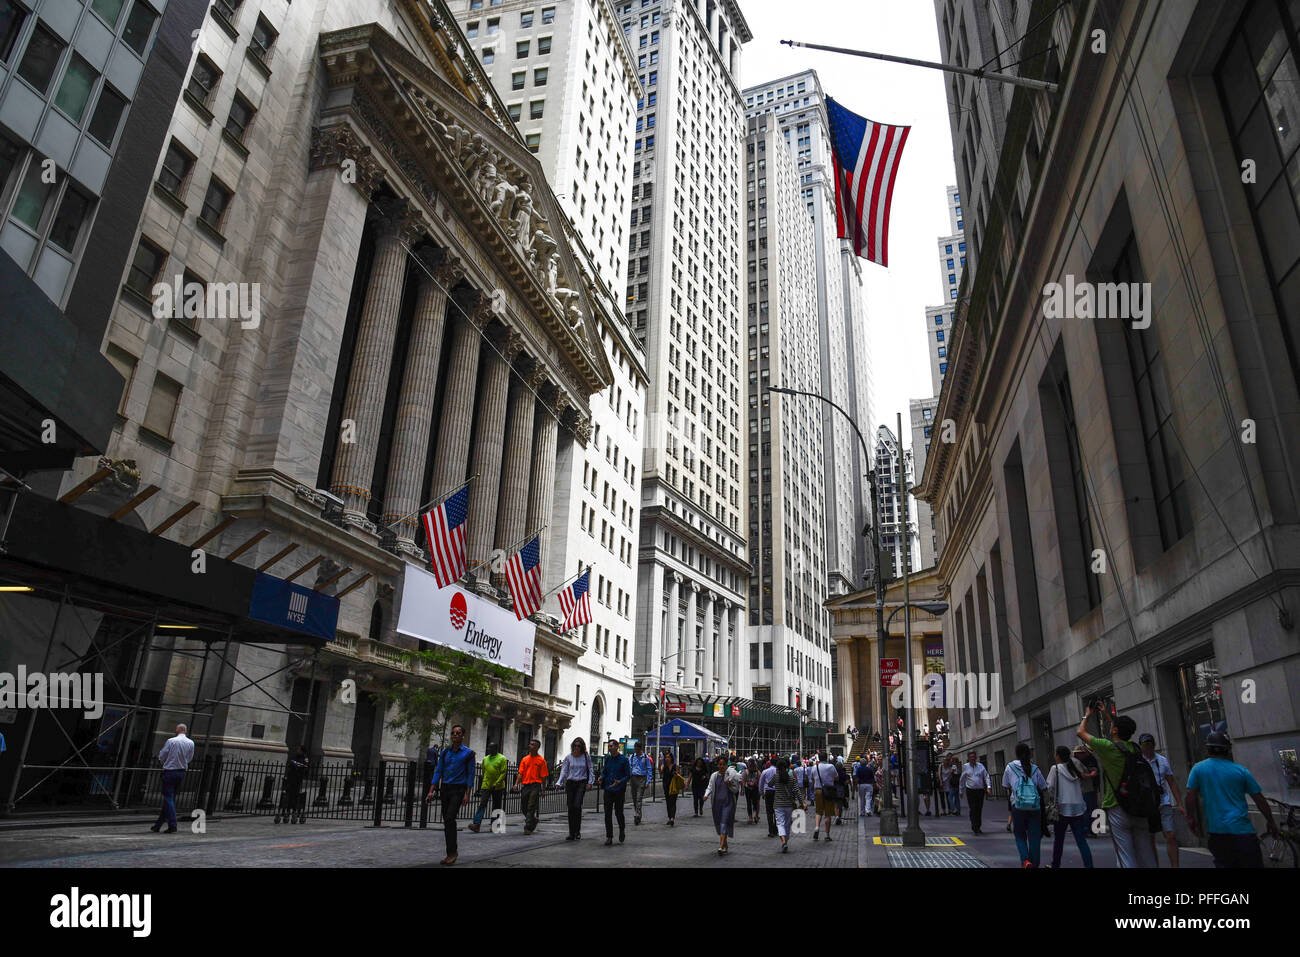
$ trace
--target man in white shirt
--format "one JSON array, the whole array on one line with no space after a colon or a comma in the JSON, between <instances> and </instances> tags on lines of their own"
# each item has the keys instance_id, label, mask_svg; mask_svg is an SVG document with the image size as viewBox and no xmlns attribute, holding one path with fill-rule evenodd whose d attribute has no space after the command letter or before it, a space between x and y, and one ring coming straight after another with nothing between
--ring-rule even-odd
<instances>
[{"instance_id":1,"label":"man in white shirt","mask_svg":"<svg viewBox=\"0 0 1300 957\"><path fill-rule=\"evenodd\" d=\"M960 785L965 791L970 812L970 820L973 834L980 834L982 826L982 808L986 794L991 794L991 779L985 766L977 760L976 752L972 751L968 753L968 762L962 766Z\"/></svg>"},{"instance_id":2,"label":"man in white shirt","mask_svg":"<svg viewBox=\"0 0 1300 957\"><path fill-rule=\"evenodd\" d=\"M175 794L194 755L195 749L194 742L186 735L187 727L180 723L176 728L176 735L165 743L158 756L163 768L162 775L162 807L158 820L149 829L155 833L159 832L164 822L168 824L166 834L177 833L177 822L175 806Z\"/></svg>"},{"instance_id":3,"label":"man in white shirt","mask_svg":"<svg viewBox=\"0 0 1300 957\"><path fill-rule=\"evenodd\" d=\"M1177 869L1179 865L1179 851L1174 820L1174 812L1183 813L1182 796L1175 779L1171 764L1165 755L1156 752L1154 736L1144 732L1139 738L1142 754L1152 769L1157 784L1161 789L1162 796L1159 809L1160 829L1164 835L1171 868ZM1155 831L1151 829L1152 858L1155 859Z\"/></svg>"}]
</instances>

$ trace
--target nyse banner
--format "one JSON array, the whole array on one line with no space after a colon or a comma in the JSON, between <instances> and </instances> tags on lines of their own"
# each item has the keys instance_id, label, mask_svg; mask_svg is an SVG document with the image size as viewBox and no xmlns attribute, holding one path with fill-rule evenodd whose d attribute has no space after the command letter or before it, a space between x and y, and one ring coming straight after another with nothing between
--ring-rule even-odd
<instances>
[{"instance_id":1,"label":"nyse banner","mask_svg":"<svg viewBox=\"0 0 1300 957\"><path fill-rule=\"evenodd\" d=\"M530 620L517 621L513 612L481 598L455 585L440 589L432 574L409 563L405 567L397 632L425 641L453 648L531 676L535 626Z\"/></svg>"}]
</instances>

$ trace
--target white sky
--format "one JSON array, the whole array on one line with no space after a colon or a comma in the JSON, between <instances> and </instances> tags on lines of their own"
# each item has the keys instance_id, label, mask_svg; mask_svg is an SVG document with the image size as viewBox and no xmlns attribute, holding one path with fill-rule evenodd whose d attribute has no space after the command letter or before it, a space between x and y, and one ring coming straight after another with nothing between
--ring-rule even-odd
<instances>
[{"instance_id":1,"label":"white sky","mask_svg":"<svg viewBox=\"0 0 1300 957\"><path fill-rule=\"evenodd\" d=\"M908 399L930 397L932 390L926 347L925 307L947 303L937 262L936 239L949 232L945 187L956 182L943 71L780 45L783 38L937 61L941 58L932 0L737 0L755 38L742 48L742 86L751 86L810 68L817 70L824 91L852 111L876 121L911 126L893 193L888 269L863 260L868 313L870 317L876 423L859 423L864 433L883 423L894 429L896 412L903 415L904 442L910 444Z\"/></svg>"}]
</instances>

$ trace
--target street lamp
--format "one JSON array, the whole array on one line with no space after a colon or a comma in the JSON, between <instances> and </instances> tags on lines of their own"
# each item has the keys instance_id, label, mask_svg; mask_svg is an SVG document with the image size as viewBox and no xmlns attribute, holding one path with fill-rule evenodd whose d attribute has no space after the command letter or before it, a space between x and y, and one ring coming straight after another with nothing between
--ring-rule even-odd
<instances>
[{"instance_id":1,"label":"street lamp","mask_svg":"<svg viewBox=\"0 0 1300 957\"><path fill-rule=\"evenodd\" d=\"M872 536L872 550L875 569L875 600L879 660L883 662L885 647L884 596L883 571L880 560L879 516L880 512L879 491L869 447L855 421L844 409L832 400L816 393L781 387L768 386L770 392L811 397L831 406L847 420L857 436L862 447L868 480L871 487L873 510L872 520L869 526ZM897 814L892 801L892 787L886 787L882 800L880 815L880 832L882 836L897 836L899 832ZM884 762L889 760L888 739L889 726L887 697L880 691L880 702L882 742L885 746ZM887 763L885 775L889 775ZM901 414L899 418L901 431Z\"/></svg>"}]
</instances>

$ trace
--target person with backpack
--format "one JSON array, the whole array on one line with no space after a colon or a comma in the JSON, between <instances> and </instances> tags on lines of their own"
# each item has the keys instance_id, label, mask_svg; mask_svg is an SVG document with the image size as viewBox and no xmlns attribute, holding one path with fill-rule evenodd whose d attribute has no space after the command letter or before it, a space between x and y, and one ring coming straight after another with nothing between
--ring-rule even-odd
<instances>
[{"instance_id":1,"label":"person with backpack","mask_svg":"<svg viewBox=\"0 0 1300 957\"><path fill-rule=\"evenodd\" d=\"M1100 806L1105 815L1105 826L1110 830L1119 868L1157 867L1154 844L1148 837L1148 820L1159 811L1159 792L1150 764L1143 758L1140 747L1131 741L1137 723L1129 715L1120 715L1109 722L1110 740L1089 733L1086 726L1094 714L1105 712L1099 701L1089 704L1077 730L1077 735L1095 755L1101 768L1102 795Z\"/></svg>"},{"instance_id":2,"label":"person with backpack","mask_svg":"<svg viewBox=\"0 0 1300 957\"><path fill-rule=\"evenodd\" d=\"M817 789L815 800L816 815L813 840L817 842L823 819L825 823L825 841L831 842L830 831L831 820L836 812L837 790L839 782L839 776L834 763L827 760L826 751L818 754L819 763L812 766L807 770L805 780L811 780Z\"/></svg>"},{"instance_id":3,"label":"person with backpack","mask_svg":"<svg viewBox=\"0 0 1300 957\"><path fill-rule=\"evenodd\" d=\"M1149 839L1154 842L1156 833L1163 833L1171 868L1177 869L1179 865L1179 849L1174 818L1174 813L1184 814L1182 796L1174 776L1172 766L1167 757L1155 751L1155 738L1149 733L1143 733L1138 739L1145 760L1150 764L1161 794L1158 817L1151 820Z\"/></svg>"},{"instance_id":4,"label":"person with backpack","mask_svg":"<svg viewBox=\"0 0 1300 957\"><path fill-rule=\"evenodd\" d=\"M766 820L768 828L768 837L778 836L778 830L774 807L775 792L774 787L774 782L778 772L776 761L769 760L768 764L759 775L759 791L764 803Z\"/></svg>"},{"instance_id":5,"label":"person with backpack","mask_svg":"<svg viewBox=\"0 0 1300 957\"><path fill-rule=\"evenodd\" d=\"M1091 852L1087 842L1088 822L1082 788L1082 779L1072 765L1070 749L1064 745L1056 748L1056 762L1050 770L1046 780L1048 790L1054 794L1059 813L1053 845L1052 869L1060 868L1066 831L1070 830L1073 834L1085 868L1093 868Z\"/></svg>"},{"instance_id":6,"label":"person with backpack","mask_svg":"<svg viewBox=\"0 0 1300 957\"><path fill-rule=\"evenodd\" d=\"M584 740L580 737L573 740L571 747L571 753L564 758L561 765L561 771L556 783L557 788L563 786L566 792L568 817L568 834L565 841L580 840L583 805L586 792L592 789L595 778L592 762Z\"/></svg>"},{"instance_id":7,"label":"person with backpack","mask_svg":"<svg viewBox=\"0 0 1300 957\"><path fill-rule=\"evenodd\" d=\"M1041 791L1046 789L1047 784L1039 768L1030 761L1032 750L1026 742L1019 742L1016 747L1017 760L1010 762L1004 772L1003 783L1010 795L1012 823L1015 840L1023 868L1039 868L1040 862L1043 803Z\"/></svg>"},{"instance_id":8,"label":"person with backpack","mask_svg":"<svg viewBox=\"0 0 1300 957\"><path fill-rule=\"evenodd\" d=\"M775 775L773 779L774 791L774 804L778 830L781 841L781 853L788 852L788 842L791 830L793 808L797 804L802 811L806 807L804 793L795 782L794 775L789 772L789 762L783 758L779 758L775 767Z\"/></svg>"},{"instance_id":9,"label":"person with backpack","mask_svg":"<svg viewBox=\"0 0 1300 957\"><path fill-rule=\"evenodd\" d=\"M446 844L446 856L439 864L453 866L458 856L456 816L461 807L469 803L470 791L476 771L475 752L463 744L464 730L462 725L453 725L450 732L451 746L440 750L430 748L427 756L434 769L426 801L431 801L435 790L440 792Z\"/></svg>"},{"instance_id":10,"label":"person with backpack","mask_svg":"<svg viewBox=\"0 0 1300 957\"><path fill-rule=\"evenodd\" d=\"M1268 833L1276 839L1279 835L1278 827L1260 786L1249 770L1233 761L1231 755L1232 742L1226 732L1216 731L1207 736L1205 745L1208 757L1192 767L1186 786L1186 811L1188 824L1193 834L1205 834L1216 868L1263 868L1263 857L1246 801L1248 795L1265 819Z\"/></svg>"}]
</instances>

